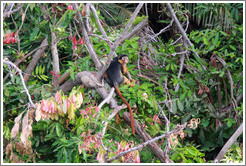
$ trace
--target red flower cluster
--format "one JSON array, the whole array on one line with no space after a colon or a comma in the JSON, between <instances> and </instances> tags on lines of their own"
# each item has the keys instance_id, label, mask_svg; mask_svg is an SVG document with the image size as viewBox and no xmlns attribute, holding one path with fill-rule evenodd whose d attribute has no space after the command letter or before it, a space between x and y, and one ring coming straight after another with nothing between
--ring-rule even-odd
<instances>
[{"instance_id":1,"label":"red flower cluster","mask_svg":"<svg viewBox=\"0 0 246 166\"><path fill-rule=\"evenodd\" d=\"M4 37L3 43L6 44L8 44L13 43L11 44L17 43L17 38L16 40L17 34L16 32L14 37L14 32L12 32L10 36L10 33L7 33Z\"/></svg>"},{"instance_id":2,"label":"red flower cluster","mask_svg":"<svg viewBox=\"0 0 246 166\"><path fill-rule=\"evenodd\" d=\"M84 39L82 38L80 38L77 42L76 37L77 36L75 36L71 37L71 38L73 46L73 49L76 50L77 50L78 43L80 45L84 45Z\"/></svg>"},{"instance_id":3,"label":"red flower cluster","mask_svg":"<svg viewBox=\"0 0 246 166\"><path fill-rule=\"evenodd\" d=\"M81 154L83 148L84 150L85 148L86 152L90 153L95 150L98 149L99 149L99 148L101 144L101 142L99 138L100 138L98 133L95 135L91 135L91 130L89 129L85 137L85 132L82 133L81 136L84 140L85 141L81 144L79 144L79 154Z\"/></svg>"},{"instance_id":4,"label":"red flower cluster","mask_svg":"<svg viewBox=\"0 0 246 166\"><path fill-rule=\"evenodd\" d=\"M50 72L53 76L61 77L61 75L54 73L52 69Z\"/></svg>"}]
</instances>

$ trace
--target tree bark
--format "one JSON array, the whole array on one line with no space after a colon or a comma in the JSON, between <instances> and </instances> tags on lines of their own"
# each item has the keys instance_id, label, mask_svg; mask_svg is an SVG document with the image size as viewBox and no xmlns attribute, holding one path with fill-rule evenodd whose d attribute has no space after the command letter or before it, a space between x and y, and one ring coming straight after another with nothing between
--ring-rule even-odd
<instances>
[{"instance_id":1,"label":"tree bark","mask_svg":"<svg viewBox=\"0 0 246 166\"><path fill-rule=\"evenodd\" d=\"M43 41L40 46L40 49L37 50L33 56L32 60L31 61L27 67L25 71L25 74L24 78L25 84L29 79L31 73L32 73L36 66L38 62L38 61L43 54L46 49L48 45L48 37L46 37Z\"/></svg>"}]
</instances>

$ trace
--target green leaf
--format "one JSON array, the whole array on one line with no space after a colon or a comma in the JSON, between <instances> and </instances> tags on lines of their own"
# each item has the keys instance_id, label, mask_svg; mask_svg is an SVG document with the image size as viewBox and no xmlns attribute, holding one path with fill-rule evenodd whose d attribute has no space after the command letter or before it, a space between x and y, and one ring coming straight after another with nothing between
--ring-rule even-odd
<instances>
[{"instance_id":1,"label":"green leaf","mask_svg":"<svg viewBox=\"0 0 246 166\"><path fill-rule=\"evenodd\" d=\"M225 72L223 71L221 71L219 75L219 77L223 78L222 77L224 76Z\"/></svg>"},{"instance_id":2,"label":"green leaf","mask_svg":"<svg viewBox=\"0 0 246 166\"><path fill-rule=\"evenodd\" d=\"M45 66L44 65L41 71L42 75L43 74L45 70Z\"/></svg>"},{"instance_id":3,"label":"green leaf","mask_svg":"<svg viewBox=\"0 0 246 166\"><path fill-rule=\"evenodd\" d=\"M179 100L177 100L177 104L180 110L183 111L184 109L182 102Z\"/></svg>"},{"instance_id":4,"label":"green leaf","mask_svg":"<svg viewBox=\"0 0 246 166\"><path fill-rule=\"evenodd\" d=\"M203 42L204 40L205 45L209 45L209 39L208 41L207 37L203 37Z\"/></svg>"},{"instance_id":5,"label":"green leaf","mask_svg":"<svg viewBox=\"0 0 246 166\"><path fill-rule=\"evenodd\" d=\"M37 35L39 31L39 29L40 28L36 27L32 30L34 31L30 34L29 40L31 41L35 40Z\"/></svg>"},{"instance_id":6,"label":"green leaf","mask_svg":"<svg viewBox=\"0 0 246 166\"><path fill-rule=\"evenodd\" d=\"M87 164L87 155L85 149L83 148L82 150L83 158Z\"/></svg>"},{"instance_id":7,"label":"green leaf","mask_svg":"<svg viewBox=\"0 0 246 166\"><path fill-rule=\"evenodd\" d=\"M38 65L35 69L35 74L38 75L39 75L38 68L39 70Z\"/></svg>"},{"instance_id":8,"label":"green leaf","mask_svg":"<svg viewBox=\"0 0 246 166\"><path fill-rule=\"evenodd\" d=\"M187 92L183 93L180 97L180 99L182 102L185 98Z\"/></svg>"},{"instance_id":9,"label":"green leaf","mask_svg":"<svg viewBox=\"0 0 246 166\"><path fill-rule=\"evenodd\" d=\"M176 114L177 110L176 100L173 100L172 103L172 113L175 114Z\"/></svg>"},{"instance_id":10,"label":"green leaf","mask_svg":"<svg viewBox=\"0 0 246 166\"><path fill-rule=\"evenodd\" d=\"M220 31L221 34L225 36L227 36L227 33L226 33L222 31Z\"/></svg>"},{"instance_id":11,"label":"green leaf","mask_svg":"<svg viewBox=\"0 0 246 166\"><path fill-rule=\"evenodd\" d=\"M234 51L236 51L236 49L233 45L229 45L230 48Z\"/></svg>"},{"instance_id":12,"label":"green leaf","mask_svg":"<svg viewBox=\"0 0 246 166\"><path fill-rule=\"evenodd\" d=\"M219 33L217 33L215 39L213 40L213 44L216 46L218 44L219 38Z\"/></svg>"},{"instance_id":13,"label":"green leaf","mask_svg":"<svg viewBox=\"0 0 246 166\"><path fill-rule=\"evenodd\" d=\"M36 4L34 3L29 3L29 8L30 6L31 11L33 11L33 7L34 8Z\"/></svg>"},{"instance_id":14,"label":"green leaf","mask_svg":"<svg viewBox=\"0 0 246 166\"><path fill-rule=\"evenodd\" d=\"M192 93L192 91L190 89L188 92L188 97L191 97Z\"/></svg>"},{"instance_id":15,"label":"green leaf","mask_svg":"<svg viewBox=\"0 0 246 166\"><path fill-rule=\"evenodd\" d=\"M4 91L5 96L8 97L9 96L9 92L6 88Z\"/></svg>"},{"instance_id":16,"label":"green leaf","mask_svg":"<svg viewBox=\"0 0 246 166\"><path fill-rule=\"evenodd\" d=\"M58 137L61 137L61 129L59 125L59 123L57 123L56 126L56 133Z\"/></svg>"},{"instance_id":17,"label":"green leaf","mask_svg":"<svg viewBox=\"0 0 246 166\"><path fill-rule=\"evenodd\" d=\"M188 147L187 146L186 151L192 155L193 156L197 156L196 151L193 149Z\"/></svg>"},{"instance_id":18,"label":"green leaf","mask_svg":"<svg viewBox=\"0 0 246 166\"><path fill-rule=\"evenodd\" d=\"M229 120L227 122L227 127L231 128L230 127L232 126L232 122L233 121Z\"/></svg>"},{"instance_id":19,"label":"green leaf","mask_svg":"<svg viewBox=\"0 0 246 166\"><path fill-rule=\"evenodd\" d=\"M209 125L210 121L209 119L205 118L202 120L202 124L205 128Z\"/></svg>"},{"instance_id":20,"label":"green leaf","mask_svg":"<svg viewBox=\"0 0 246 166\"><path fill-rule=\"evenodd\" d=\"M42 71L42 65L40 65L39 68L39 74L43 74Z\"/></svg>"}]
</instances>

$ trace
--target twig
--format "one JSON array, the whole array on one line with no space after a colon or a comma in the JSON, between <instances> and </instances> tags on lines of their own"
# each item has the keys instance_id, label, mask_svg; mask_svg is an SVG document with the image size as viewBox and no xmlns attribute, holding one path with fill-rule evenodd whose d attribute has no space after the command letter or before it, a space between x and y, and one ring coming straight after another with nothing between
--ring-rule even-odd
<instances>
[{"instance_id":1,"label":"twig","mask_svg":"<svg viewBox=\"0 0 246 166\"><path fill-rule=\"evenodd\" d=\"M136 75L143 78L144 78L156 84L157 84L157 85L162 87L163 86L156 81L152 79L147 76L140 74Z\"/></svg>"},{"instance_id":2,"label":"twig","mask_svg":"<svg viewBox=\"0 0 246 166\"><path fill-rule=\"evenodd\" d=\"M145 41L144 45L148 43L156 37L160 35L162 33L166 31L166 29L167 29L172 26L174 19L172 19L169 25L162 29L156 34L154 36L150 36L151 40L150 38L146 43Z\"/></svg>"},{"instance_id":3,"label":"twig","mask_svg":"<svg viewBox=\"0 0 246 166\"><path fill-rule=\"evenodd\" d=\"M32 108L36 108L36 107L32 101L31 97L27 88L25 84L24 79L22 73L22 71L13 63L12 62L3 60L3 63L7 64L5 65L10 65L14 67L17 71L18 73L19 71L19 75L20 75L24 90L25 90L27 95Z\"/></svg>"},{"instance_id":4,"label":"twig","mask_svg":"<svg viewBox=\"0 0 246 166\"><path fill-rule=\"evenodd\" d=\"M106 39L107 44L108 42L109 47L111 47L111 43L109 42L110 40L108 38L106 33L103 28L101 24L98 16L95 8L92 4L89 3L91 10L94 15L94 17L96 20L98 27L104 38L105 39Z\"/></svg>"},{"instance_id":5,"label":"twig","mask_svg":"<svg viewBox=\"0 0 246 166\"><path fill-rule=\"evenodd\" d=\"M242 123L230 138L223 147L219 153L214 160L214 163L216 163L220 162L221 158L222 160L225 154L232 145L237 139L241 134L243 131L243 123Z\"/></svg>"},{"instance_id":6,"label":"twig","mask_svg":"<svg viewBox=\"0 0 246 166\"><path fill-rule=\"evenodd\" d=\"M8 17L12 14L19 11L23 6L25 4L21 4L19 7L13 10L12 9L11 7L10 11L6 12L7 13L3 13L3 20L7 17ZM14 5L14 4L13 3L13 5ZM12 5L12 7L13 7L13 6Z\"/></svg>"},{"instance_id":7,"label":"twig","mask_svg":"<svg viewBox=\"0 0 246 166\"><path fill-rule=\"evenodd\" d=\"M184 65L185 53L183 54L182 55L180 59L181 63L180 62L180 67L178 75L178 78L180 78L183 68ZM180 86L179 83L178 83L175 88L175 91L178 91Z\"/></svg>"},{"instance_id":8,"label":"twig","mask_svg":"<svg viewBox=\"0 0 246 166\"><path fill-rule=\"evenodd\" d=\"M125 105L121 105L123 106L120 106L115 109L114 109L113 113L106 119L110 120L121 110L127 108L127 106ZM106 130L108 123L107 121L103 121L102 124L105 124L104 128L102 130L102 137L103 137L106 131Z\"/></svg>"},{"instance_id":9,"label":"twig","mask_svg":"<svg viewBox=\"0 0 246 166\"><path fill-rule=\"evenodd\" d=\"M114 93L115 88L113 88L115 87L111 88L111 90L107 98L106 98L99 104L98 108L101 109L101 108L105 103L109 103L109 101L113 95Z\"/></svg>"},{"instance_id":10,"label":"twig","mask_svg":"<svg viewBox=\"0 0 246 166\"><path fill-rule=\"evenodd\" d=\"M88 51L91 56L94 63L98 70L99 68L99 71L102 67L102 65L98 57L94 48L90 39L87 31L86 30L86 26L84 20L83 22L83 17L81 11L79 11L79 7L77 3L74 3L72 4L74 8L77 12L78 20L79 18L80 28L82 29L82 33L85 41L85 45Z\"/></svg>"},{"instance_id":11,"label":"twig","mask_svg":"<svg viewBox=\"0 0 246 166\"><path fill-rule=\"evenodd\" d=\"M184 44L187 42L191 48L192 46L193 48L193 45L187 36L184 30L176 16L174 11L171 5L169 4L171 3L168 3L166 4L169 11L177 26L177 27L182 35L184 40L186 41ZM196 51L193 49L192 50L198 58L200 58ZM206 68L203 64L202 67L205 71L206 69Z\"/></svg>"},{"instance_id":12,"label":"twig","mask_svg":"<svg viewBox=\"0 0 246 166\"><path fill-rule=\"evenodd\" d=\"M158 140L162 138L163 138L167 137L173 133L176 134L174 133L178 133L178 132L186 127L186 124L184 124L180 126L176 126L171 132L167 132L162 135L147 141L135 147L129 149L123 152L121 152L115 156L111 158L108 160L107 161L107 162L111 162L117 159L118 159L124 155L132 151L138 150L143 148L145 146Z\"/></svg>"},{"instance_id":13,"label":"twig","mask_svg":"<svg viewBox=\"0 0 246 166\"><path fill-rule=\"evenodd\" d=\"M188 28L189 23L189 19L187 15L185 13L187 20L186 27L184 31L186 32ZM177 40L170 44L171 45L173 45L177 42L183 37L181 35Z\"/></svg>"},{"instance_id":14,"label":"twig","mask_svg":"<svg viewBox=\"0 0 246 166\"><path fill-rule=\"evenodd\" d=\"M234 97L233 91L233 87L234 85L232 77L230 72L227 66L225 61L221 58L218 56L215 57L220 61L220 62L226 69L227 73L230 83L231 87L230 85L231 100L231 103L233 108L237 108L237 103Z\"/></svg>"},{"instance_id":15,"label":"twig","mask_svg":"<svg viewBox=\"0 0 246 166\"><path fill-rule=\"evenodd\" d=\"M41 45L27 54L25 55L26 56L19 60L19 58L14 64L17 66L24 60L31 55L36 51L39 49L43 48L44 47L48 46L48 44L42 46ZM9 73L4 77L3 82L5 82L9 76Z\"/></svg>"},{"instance_id":16,"label":"twig","mask_svg":"<svg viewBox=\"0 0 246 166\"><path fill-rule=\"evenodd\" d=\"M91 34L88 36L92 36L100 38L102 40L104 40L108 43L112 43L110 44L114 43L107 38L104 38L96 34Z\"/></svg>"}]
</instances>

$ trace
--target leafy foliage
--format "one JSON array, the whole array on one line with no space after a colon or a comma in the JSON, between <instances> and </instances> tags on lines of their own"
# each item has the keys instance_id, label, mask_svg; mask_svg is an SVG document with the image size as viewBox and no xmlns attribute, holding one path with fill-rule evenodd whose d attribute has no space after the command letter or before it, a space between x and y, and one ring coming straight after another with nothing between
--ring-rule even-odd
<instances>
[{"instance_id":1,"label":"leafy foliage","mask_svg":"<svg viewBox=\"0 0 246 166\"><path fill-rule=\"evenodd\" d=\"M184 13L189 11L193 19L198 18L199 29L193 30L187 35L195 47L184 48L182 44L174 44L174 40L171 35L165 40L160 38L157 42L141 44L145 38L149 40L149 34L143 31L141 35L137 34L121 43L116 50L117 54L129 54L128 70L137 83L133 88L122 84L119 89L134 110L134 117L152 138L164 134L167 130L171 131L177 124L183 124L193 120L195 128L189 124L179 135L172 135L167 138L156 141L162 150L167 149L170 159L178 163L199 163L212 162L214 157L232 135L243 120L243 103L239 99L233 108L232 104L243 92L243 79L242 75L243 67L243 28L241 12L243 5L230 3L226 4L201 4L173 5L180 22L185 20ZM51 48L48 48L39 60L26 84L32 99L38 108L35 112L27 106L29 101L19 76L14 69L10 69L11 77L7 77L9 66L3 65L3 72L5 79L3 85L3 110L4 162L71 163L93 163L104 162L105 153L110 158L143 142L136 136L132 136L130 127L122 120L116 123L115 119L107 120L112 111L108 104L98 107L102 100L101 96L93 89L80 86L65 94L53 87L52 77L59 77L69 71L69 79L74 81L77 73L83 71L97 71L92 58L87 49L80 27L77 23L76 12L71 4L57 3L59 4L46 4L51 20L45 20L39 4L23 4L23 10L29 5L21 30L16 34L16 26L20 27L24 16L22 10L3 20L3 57L16 62L21 61L18 67L24 72L32 60L32 56L25 57L28 53L37 48L46 36L51 42L51 32L55 32L59 57L60 73L53 73L52 68L52 61ZM123 30L137 4L108 4L95 4L99 18L106 21L104 28L109 40L113 42L117 39ZM89 20L92 26L92 33L96 36L90 36L94 49L100 60L104 64L111 49L103 38L94 17L90 16ZM118 163L125 162L151 162L160 163L159 159L155 157L147 146L129 153L113 161ZM241 135L237 141L226 154L222 162L242 162L242 139ZM182 72L180 78L178 74L180 69L180 55L177 51L180 47L187 51ZM169 18L162 18L167 14L164 7L159 23L170 23ZM102 139L100 134L104 126L103 121L108 122L107 132ZM135 19L134 24L150 18L143 15ZM84 17L85 7L82 3L79 8ZM163 117L163 113L168 117L170 127ZM150 4L149 10L153 8L157 4ZM110 151L106 152L103 146L109 147ZM119 113L121 117L126 110L122 110ZM193 51L197 52L200 58L194 55ZM118 104L123 104L122 100L118 100ZM220 62L218 57L222 59L224 63Z\"/></svg>"}]
</instances>

